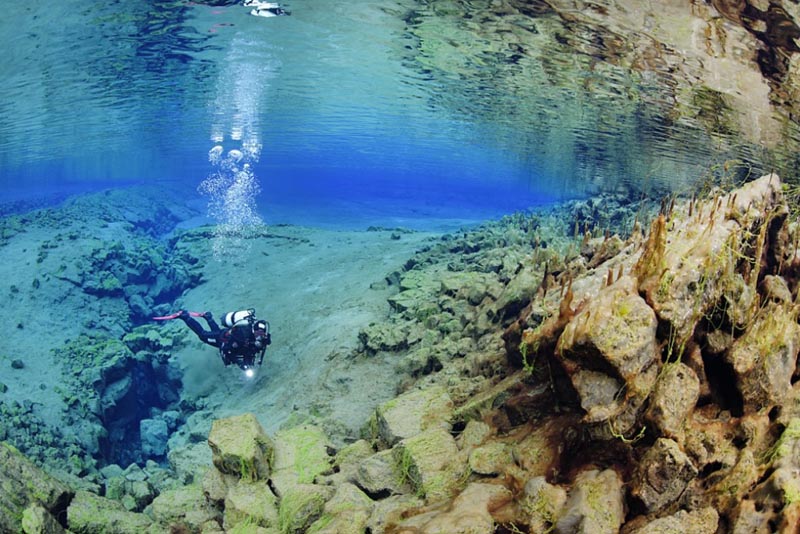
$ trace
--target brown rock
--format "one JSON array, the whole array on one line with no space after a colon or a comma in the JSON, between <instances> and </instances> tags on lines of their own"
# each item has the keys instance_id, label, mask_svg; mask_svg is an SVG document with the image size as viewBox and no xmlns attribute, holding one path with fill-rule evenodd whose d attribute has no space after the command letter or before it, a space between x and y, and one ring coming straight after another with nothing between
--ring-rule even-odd
<instances>
[{"instance_id":1,"label":"brown rock","mask_svg":"<svg viewBox=\"0 0 800 534\"><path fill-rule=\"evenodd\" d=\"M800 346L800 327L797 323L796 316L787 306L770 304L757 316L753 324L734 344L726 355L726 359L733 367L737 380L737 385L743 399L745 411L749 412L769 409L773 406L782 404L792 387L791 380L796 367L797 357Z\"/></svg>"},{"instance_id":2,"label":"brown rock","mask_svg":"<svg viewBox=\"0 0 800 534\"><path fill-rule=\"evenodd\" d=\"M688 416L695 406L699 397L700 383L696 375L692 369L679 362L674 364L666 365L662 370L650 399L647 417L656 426L663 436L682 441L684 433L683 429Z\"/></svg>"},{"instance_id":3,"label":"brown rock","mask_svg":"<svg viewBox=\"0 0 800 534\"><path fill-rule=\"evenodd\" d=\"M624 534L716 534L719 521L719 516L716 510L710 507L706 507L698 510L691 511L681 510L672 515L656 519L640 527L630 530L625 529Z\"/></svg>"},{"instance_id":4,"label":"brown rock","mask_svg":"<svg viewBox=\"0 0 800 534\"><path fill-rule=\"evenodd\" d=\"M631 494L641 500L648 512L657 512L678 499L686 488L688 482L696 476L698 472L687 455L681 450L675 441L663 438L659 438L655 443L644 455L637 469L632 481Z\"/></svg>"},{"instance_id":5,"label":"brown rock","mask_svg":"<svg viewBox=\"0 0 800 534\"><path fill-rule=\"evenodd\" d=\"M576 478L562 513L556 523L554 531L558 534L617 534L624 519L623 486L621 478L614 470L607 470L601 471L591 470L580 473Z\"/></svg>"}]
</instances>

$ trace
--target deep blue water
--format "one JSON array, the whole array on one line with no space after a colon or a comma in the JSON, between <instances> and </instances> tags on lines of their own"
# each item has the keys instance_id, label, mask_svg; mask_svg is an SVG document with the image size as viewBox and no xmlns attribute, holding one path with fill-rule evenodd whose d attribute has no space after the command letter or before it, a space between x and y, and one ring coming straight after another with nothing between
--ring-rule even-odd
<instances>
[{"instance_id":1,"label":"deep blue water","mask_svg":"<svg viewBox=\"0 0 800 534\"><path fill-rule=\"evenodd\" d=\"M743 159L756 172L767 168L759 142L707 122L716 109L696 99L697 109L676 120L670 71L625 72L607 52L581 51L583 27L572 27L543 4L396 0L379 2L287 1L291 17L255 18L238 2L33 0L7 6L0 22L0 49L4 50L0 105L0 203L141 183L170 183L187 190L187 196L204 203L196 188L214 171L207 154L218 143L226 151L250 144L261 147L250 168L260 190L254 199L264 221L353 225L429 220L478 220L553 201L614 189L635 195L685 190L718 162Z\"/></svg>"}]
</instances>

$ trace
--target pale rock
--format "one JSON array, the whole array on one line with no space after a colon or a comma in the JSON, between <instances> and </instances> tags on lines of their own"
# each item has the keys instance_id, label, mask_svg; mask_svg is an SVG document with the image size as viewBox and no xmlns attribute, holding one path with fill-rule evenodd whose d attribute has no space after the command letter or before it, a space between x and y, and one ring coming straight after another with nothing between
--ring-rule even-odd
<instances>
[{"instance_id":1,"label":"pale rock","mask_svg":"<svg viewBox=\"0 0 800 534\"><path fill-rule=\"evenodd\" d=\"M250 413L214 421L208 437L208 444L212 452L214 466L223 473L235 475L245 480L255 481L268 479L270 471L270 459L272 455L273 445L254 415Z\"/></svg>"},{"instance_id":2,"label":"pale rock","mask_svg":"<svg viewBox=\"0 0 800 534\"><path fill-rule=\"evenodd\" d=\"M436 386L427 389L410 391L379 406L376 411L376 421L380 438L390 447L403 439L412 437L428 429L434 428L449 429L453 408L453 403L444 387Z\"/></svg>"},{"instance_id":3,"label":"pale rock","mask_svg":"<svg viewBox=\"0 0 800 534\"><path fill-rule=\"evenodd\" d=\"M561 515L557 520L554 531L558 534L617 534L625 517L624 510L624 496L623 483L619 475L613 470L608 469L603 471L592 470L582 472L576 477Z\"/></svg>"}]
</instances>

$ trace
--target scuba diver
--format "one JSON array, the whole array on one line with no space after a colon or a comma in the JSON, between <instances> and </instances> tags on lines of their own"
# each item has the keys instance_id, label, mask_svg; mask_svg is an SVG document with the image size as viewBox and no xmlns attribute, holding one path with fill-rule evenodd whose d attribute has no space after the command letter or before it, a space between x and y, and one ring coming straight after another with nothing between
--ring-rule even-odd
<instances>
[{"instance_id":1,"label":"scuba diver","mask_svg":"<svg viewBox=\"0 0 800 534\"><path fill-rule=\"evenodd\" d=\"M271 339L268 322L256 319L254 308L225 314L222 320L223 328L217 324L210 312L199 313L182 310L174 314L152 318L156 320L180 319L205 343L218 348L225 367L235 362L249 377L253 376L255 364L261 366L267 346L271 344ZM208 330L204 329L194 317L202 317L208 325Z\"/></svg>"}]
</instances>

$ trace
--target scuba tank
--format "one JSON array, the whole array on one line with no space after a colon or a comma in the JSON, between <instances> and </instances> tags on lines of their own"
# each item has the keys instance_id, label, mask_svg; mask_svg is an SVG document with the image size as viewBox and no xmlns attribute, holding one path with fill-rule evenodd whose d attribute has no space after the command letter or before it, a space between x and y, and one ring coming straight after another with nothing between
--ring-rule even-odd
<instances>
[{"instance_id":1,"label":"scuba tank","mask_svg":"<svg viewBox=\"0 0 800 534\"><path fill-rule=\"evenodd\" d=\"M226 313L222 319L223 326L229 328L237 325L248 324L253 321L255 314L255 309L248 309L239 311Z\"/></svg>"}]
</instances>

